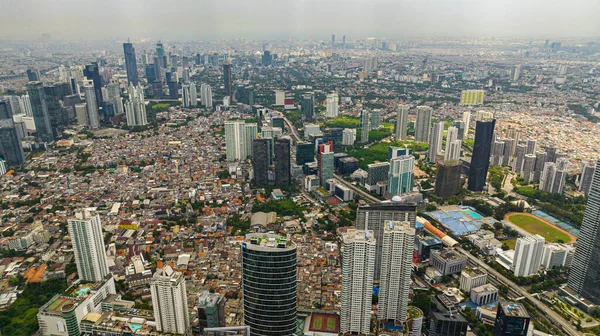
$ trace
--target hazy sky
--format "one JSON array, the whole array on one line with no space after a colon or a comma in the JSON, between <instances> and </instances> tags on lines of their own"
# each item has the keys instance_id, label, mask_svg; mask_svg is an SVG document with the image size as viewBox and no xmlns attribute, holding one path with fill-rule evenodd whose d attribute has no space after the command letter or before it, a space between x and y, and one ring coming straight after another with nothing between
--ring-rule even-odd
<instances>
[{"instance_id":1,"label":"hazy sky","mask_svg":"<svg viewBox=\"0 0 600 336\"><path fill-rule=\"evenodd\" d=\"M600 0L229 0L0 0L0 38L21 39L36 39L43 33L49 33L56 39L148 37L167 40L186 39L194 40L243 37L253 39L306 38L310 35L315 39L329 39L333 32L340 39L345 34L349 40L371 36L394 38L440 36L494 36L498 37L519 36L544 38L600 35Z\"/></svg>"}]
</instances>

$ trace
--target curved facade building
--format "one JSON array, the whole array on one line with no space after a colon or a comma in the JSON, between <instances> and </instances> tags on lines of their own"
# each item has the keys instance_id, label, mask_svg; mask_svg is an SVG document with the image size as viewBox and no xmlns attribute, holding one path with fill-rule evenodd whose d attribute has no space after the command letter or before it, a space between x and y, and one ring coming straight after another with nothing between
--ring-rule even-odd
<instances>
[{"instance_id":1,"label":"curved facade building","mask_svg":"<svg viewBox=\"0 0 600 336\"><path fill-rule=\"evenodd\" d=\"M296 328L297 298L296 289L297 269L296 246L285 237L273 234L252 233L247 235L241 247L243 276L242 282L244 309L244 323L250 327L251 336L280 336L293 335Z\"/></svg>"}]
</instances>

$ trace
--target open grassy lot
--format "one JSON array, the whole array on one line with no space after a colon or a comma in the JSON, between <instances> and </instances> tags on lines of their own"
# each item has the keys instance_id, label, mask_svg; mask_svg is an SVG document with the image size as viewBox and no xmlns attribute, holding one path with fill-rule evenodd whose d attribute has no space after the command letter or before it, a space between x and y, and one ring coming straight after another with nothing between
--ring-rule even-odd
<instances>
[{"instance_id":1,"label":"open grassy lot","mask_svg":"<svg viewBox=\"0 0 600 336\"><path fill-rule=\"evenodd\" d=\"M566 243L571 242L574 237L561 229L531 214L517 213L510 214L507 214L506 218L512 223L528 232L532 234L538 234L545 238L549 242L562 241Z\"/></svg>"}]
</instances>

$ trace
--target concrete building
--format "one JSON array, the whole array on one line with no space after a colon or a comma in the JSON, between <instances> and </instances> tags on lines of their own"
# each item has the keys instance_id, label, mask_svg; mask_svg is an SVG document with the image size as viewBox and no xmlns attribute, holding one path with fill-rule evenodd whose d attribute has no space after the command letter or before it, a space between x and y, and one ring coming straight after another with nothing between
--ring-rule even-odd
<instances>
[{"instance_id":1,"label":"concrete building","mask_svg":"<svg viewBox=\"0 0 600 336\"><path fill-rule=\"evenodd\" d=\"M347 333L369 334L370 330L371 309L372 303L373 273L374 274L376 248L375 239L373 231L367 230L363 230L349 229L343 237L342 286L342 299L340 319L340 333Z\"/></svg>"},{"instance_id":2,"label":"concrete building","mask_svg":"<svg viewBox=\"0 0 600 336\"><path fill-rule=\"evenodd\" d=\"M407 316L407 309L409 298L409 292L411 280L412 257L415 233L415 229L410 227L410 222L400 222L388 221L384 229L381 267L380 288L378 306L378 320L391 321L398 323L405 323Z\"/></svg>"},{"instance_id":3,"label":"concrete building","mask_svg":"<svg viewBox=\"0 0 600 336\"><path fill-rule=\"evenodd\" d=\"M126 117L128 126L144 126L148 124L146 110L144 95L142 86L138 84L137 88L130 84L128 91L129 99L126 104Z\"/></svg>"},{"instance_id":4,"label":"concrete building","mask_svg":"<svg viewBox=\"0 0 600 336\"><path fill-rule=\"evenodd\" d=\"M365 109L362 109L360 113L360 123L361 135L360 142L363 143L367 143L369 139L369 132L371 128L370 123L370 116L369 112Z\"/></svg>"},{"instance_id":5,"label":"concrete building","mask_svg":"<svg viewBox=\"0 0 600 336\"><path fill-rule=\"evenodd\" d=\"M578 190L585 194L587 198L587 196L590 190L592 182L592 179L595 172L596 166L592 163L588 162L584 164L579 181L579 186Z\"/></svg>"},{"instance_id":6,"label":"concrete building","mask_svg":"<svg viewBox=\"0 0 600 336\"><path fill-rule=\"evenodd\" d=\"M322 187L326 186L326 182L334 177L334 157L333 146L331 142L327 144L323 144L319 146L318 159L318 172L320 180L320 184Z\"/></svg>"},{"instance_id":7,"label":"concrete building","mask_svg":"<svg viewBox=\"0 0 600 336\"><path fill-rule=\"evenodd\" d=\"M96 213L85 211L75 213L75 217L68 220L68 229L73 248L79 279L83 281L91 281L93 282L100 281L109 274L106 253L104 243L104 237L100 220L100 215Z\"/></svg>"},{"instance_id":8,"label":"concrete building","mask_svg":"<svg viewBox=\"0 0 600 336\"><path fill-rule=\"evenodd\" d=\"M154 315L157 331L164 333L170 333L178 335L185 335L189 333L190 327L186 287L186 282L184 276L181 272L174 271L169 265L162 269L158 269L153 275L150 286Z\"/></svg>"},{"instance_id":9,"label":"concrete building","mask_svg":"<svg viewBox=\"0 0 600 336\"><path fill-rule=\"evenodd\" d=\"M342 141L342 145L347 146L352 146L355 144L356 140L356 129L346 128L344 130L343 128Z\"/></svg>"},{"instance_id":10,"label":"concrete building","mask_svg":"<svg viewBox=\"0 0 600 336\"><path fill-rule=\"evenodd\" d=\"M374 280L380 280L381 264L383 253L383 235L385 230L385 226L388 221L410 221L411 227L415 228L417 204L413 203L396 201L390 202L383 202L359 206L357 212L356 228L360 230L372 230L376 243L376 248L374 274Z\"/></svg>"},{"instance_id":11,"label":"concrete building","mask_svg":"<svg viewBox=\"0 0 600 336\"><path fill-rule=\"evenodd\" d=\"M487 273L479 268L474 267L472 268L468 267L461 271L460 284L460 290L470 295L472 289L486 284L487 282Z\"/></svg>"},{"instance_id":12,"label":"concrete building","mask_svg":"<svg viewBox=\"0 0 600 336\"><path fill-rule=\"evenodd\" d=\"M408 114L409 106L405 104L402 104L397 107L398 108L396 121L396 125L395 136L396 140L405 140L407 136L408 124Z\"/></svg>"},{"instance_id":13,"label":"concrete building","mask_svg":"<svg viewBox=\"0 0 600 336\"><path fill-rule=\"evenodd\" d=\"M461 272L466 267L467 261L466 257L451 249L445 249L447 250L432 251L430 257L430 265L440 272L443 275L449 275Z\"/></svg>"},{"instance_id":14,"label":"concrete building","mask_svg":"<svg viewBox=\"0 0 600 336\"><path fill-rule=\"evenodd\" d=\"M329 118L335 118L338 116L339 102L339 97L337 93L333 92L333 93L328 94L326 98L326 117Z\"/></svg>"},{"instance_id":15,"label":"concrete building","mask_svg":"<svg viewBox=\"0 0 600 336\"><path fill-rule=\"evenodd\" d=\"M513 265L513 271L516 276L528 276L538 273L541 262L544 249L545 240L542 236L535 234L537 235L518 238L516 243L514 260Z\"/></svg>"},{"instance_id":16,"label":"concrete building","mask_svg":"<svg viewBox=\"0 0 600 336\"><path fill-rule=\"evenodd\" d=\"M442 148L444 128L444 123L445 122L441 121L434 124L432 128L430 137L429 141L428 158L429 163L436 163L438 155L442 152Z\"/></svg>"},{"instance_id":17,"label":"concrete building","mask_svg":"<svg viewBox=\"0 0 600 336\"><path fill-rule=\"evenodd\" d=\"M461 97L460 101L462 105L482 105L484 101L484 90L463 90L461 93Z\"/></svg>"},{"instance_id":18,"label":"concrete building","mask_svg":"<svg viewBox=\"0 0 600 336\"><path fill-rule=\"evenodd\" d=\"M89 122L87 126L91 129L96 129L100 127L99 112L95 90L94 86L90 83L83 86L87 108L88 115L87 116Z\"/></svg>"},{"instance_id":19,"label":"concrete building","mask_svg":"<svg viewBox=\"0 0 600 336\"><path fill-rule=\"evenodd\" d=\"M567 245L554 243L544 245L543 254L541 264L545 269L551 269L564 267L566 268L570 268L575 250L575 248Z\"/></svg>"},{"instance_id":20,"label":"concrete building","mask_svg":"<svg viewBox=\"0 0 600 336\"><path fill-rule=\"evenodd\" d=\"M449 198L457 195L460 191L461 185L461 169L462 165L460 161L456 160L452 161L437 162L437 171L434 193L438 196L444 198Z\"/></svg>"},{"instance_id":21,"label":"concrete building","mask_svg":"<svg viewBox=\"0 0 600 336\"><path fill-rule=\"evenodd\" d=\"M252 153L252 141L256 138L257 130L257 124L251 123L246 124L244 120L229 120L225 122L225 131L226 153L227 161L246 160Z\"/></svg>"},{"instance_id":22,"label":"concrete building","mask_svg":"<svg viewBox=\"0 0 600 336\"><path fill-rule=\"evenodd\" d=\"M420 142L429 142L432 116L432 108L425 106L417 106L417 116L415 126L415 141Z\"/></svg>"},{"instance_id":23,"label":"concrete building","mask_svg":"<svg viewBox=\"0 0 600 336\"><path fill-rule=\"evenodd\" d=\"M468 135L470 127L471 112L467 111L465 111L464 113L463 111L462 121L464 125L464 138L468 138Z\"/></svg>"},{"instance_id":24,"label":"concrete building","mask_svg":"<svg viewBox=\"0 0 600 336\"><path fill-rule=\"evenodd\" d=\"M472 302L479 306L485 305L490 303L498 301L498 289L491 284L486 284L481 286L473 288L471 292L470 297Z\"/></svg>"}]
</instances>

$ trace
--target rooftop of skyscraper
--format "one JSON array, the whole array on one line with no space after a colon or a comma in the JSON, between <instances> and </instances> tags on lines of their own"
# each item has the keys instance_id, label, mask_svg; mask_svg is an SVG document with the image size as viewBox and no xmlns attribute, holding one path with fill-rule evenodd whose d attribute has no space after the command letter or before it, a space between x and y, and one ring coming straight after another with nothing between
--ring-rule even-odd
<instances>
[{"instance_id":1,"label":"rooftop of skyscraper","mask_svg":"<svg viewBox=\"0 0 600 336\"><path fill-rule=\"evenodd\" d=\"M500 305L502 306L503 310L507 316L522 317L529 317L529 315L527 311L523 305L519 303L509 302L501 302Z\"/></svg>"},{"instance_id":2,"label":"rooftop of skyscraper","mask_svg":"<svg viewBox=\"0 0 600 336\"><path fill-rule=\"evenodd\" d=\"M259 247L274 249L279 249L294 248L297 246L285 236L277 234L271 233L248 233L245 238L245 244L252 246Z\"/></svg>"},{"instance_id":3,"label":"rooftop of skyscraper","mask_svg":"<svg viewBox=\"0 0 600 336\"><path fill-rule=\"evenodd\" d=\"M372 230L366 230L348 229L346 233L344 235L344 242L360 241L369 242L375 243L375 239L374 234Z\"/></svg>"}]
</instances>

